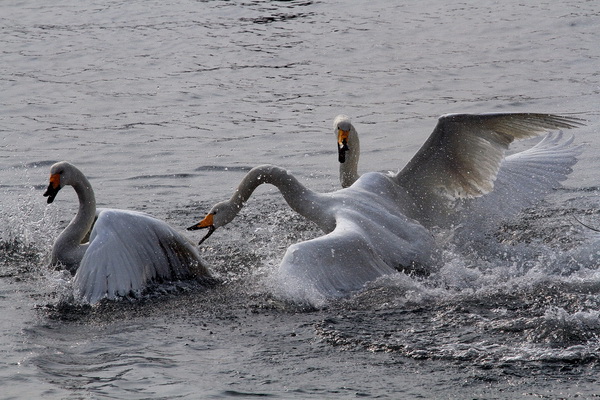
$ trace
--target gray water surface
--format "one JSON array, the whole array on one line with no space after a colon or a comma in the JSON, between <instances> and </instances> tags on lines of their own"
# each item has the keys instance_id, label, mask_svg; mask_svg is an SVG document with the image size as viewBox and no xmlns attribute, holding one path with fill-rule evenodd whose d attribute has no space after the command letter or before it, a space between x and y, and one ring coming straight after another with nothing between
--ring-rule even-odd
<instances>
[{"instance_id":1,"label":"gray water surface","mask_svg":"<svg viewBox=\"0 0 600 400\"><path fill-rule=\"evenodd\" d=\"M598 194L600 7L594 2L479 2L259 1L64 1L4 1L0 15L2 66L0 77L0 310L0 385L3 398L109 399L266 397L279 398L599 398L600 310L599 242L597 236L574 221L573 216L599 227ZM331 191L339 187L331 120L341 112L351 116L362 137L361 171L400 169L427 138L441 113L507 111L560 113L585 118L588 126L572 131L585 150L564 188L468 247L448 240L442 247L443 268L428 277L399 274L375 281L361 293L316 309L285 301L269 281L288 245L320 235L316 227L288 210L274 187L260 187L235 222L216 232L200 251L223 283L211 289L191 282L165 283L131 299L87 307L70 298L70 276L46 267L53 240L76 211L76 195L66 188L49 207L42 196L52 162L67 159L85 172L94 187L99 205L146 211L182 230L200 219L215 202L228 198L248 169L263 162L283 166L314 190Z\"/></svg>"}]
</instances>

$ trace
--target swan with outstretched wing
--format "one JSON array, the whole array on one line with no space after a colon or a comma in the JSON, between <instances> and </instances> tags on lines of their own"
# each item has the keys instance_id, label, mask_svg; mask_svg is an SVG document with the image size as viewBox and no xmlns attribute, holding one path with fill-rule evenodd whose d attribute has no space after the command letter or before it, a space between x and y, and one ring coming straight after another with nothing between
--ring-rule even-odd
<instances>
[{"instance_id":1,"label":"swan with outstretched wing","mask_svg":"<svg viewBox=\"0 0 600 400\"><path fill-rule=\"evenodd\" d=\"M508 145L514 140L528 138L557 129L567 129L582 125L579 119L547 114L494 114L472 115L460 114L441 117L433 133L409 163L398 173L371 172L362 175L349 187L330 193L316 193L305 187L285 169L272 166L255 167L245 176L231 199L215 205L203 220L187 229L210 229L203 242L218 228L232 221L258 185L268 183L276 186L292 209L317 224L326 235L290 246L283 258L276 277L294 297L309 299L338 297L361 288L369 281L397 270L409 270L414 267L433 266L435 258L435 242L428 228L457 218L456 203L482 198L491 193ZM561 142L559 137L550 138L509 161L506 173L500 174L507 187L524 185L532 179L541 181L542 190L525 195L515 207L540 196L564 180L575 163L578 150L574 150L569 140ZM517 170L527 164L537 177L518 175ZM341 146L352 150L352 143L347 140ZM485 204L483 200L477 210L482 211Z\"/></svg>"}]
</instances>

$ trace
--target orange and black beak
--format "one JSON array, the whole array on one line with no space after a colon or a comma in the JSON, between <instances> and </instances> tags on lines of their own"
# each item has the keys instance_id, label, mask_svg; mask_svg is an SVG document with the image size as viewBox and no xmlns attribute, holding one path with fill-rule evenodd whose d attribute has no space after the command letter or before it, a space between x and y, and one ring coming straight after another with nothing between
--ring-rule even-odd
<instances>
[{"instance_id":1,"label":"orange and black beak","mask_svg":"<svg viewBox=\"0 0 600 400\"><path fill-rule=\"evenodd\" d=\"M338 129L338 159L340 163L344 163L345 161L345 157L346 153L349 149L347 142L348 141L349 131L341 130L343 129Z\"/></svg>"},{"instance_id":2,"label":"orange and black beak","mask_svg":"<svg viewBox=\"0 0 600 400\"><path fill-rule=\"evenodd\" d=\"M44 197L48 197L47 202L49 204L53 202L56 196L60 190L61 189L60 180L60 175L58 174L52 174L50 177L50 182L47 189L43 195Z\"/></svg>"},{"instance_id":3,"label":"orange and black beak","mask_svg":"<svg viewBox=\"0 0 600 400\"><path fill-rule=\"evenodd\" d=\"M205 240L209 238L216 229L216 228L213 223L213 218L214 214L210 213L201 221L197 224L191 226L186 229L189 230L196 230L208 228L208 233L202 238L198 244L199 245L201 245Z\"/></svg>"}]
</instances>

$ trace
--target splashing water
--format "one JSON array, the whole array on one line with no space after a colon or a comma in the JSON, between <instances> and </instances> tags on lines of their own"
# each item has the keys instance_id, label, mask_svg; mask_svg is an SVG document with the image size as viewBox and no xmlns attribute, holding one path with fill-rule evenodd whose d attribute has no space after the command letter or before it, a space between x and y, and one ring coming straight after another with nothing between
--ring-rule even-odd
<instances>
[{"instance_id":1,"label":"splashing water","mask_svg":"<svg viewBox=\"0 0 600 400\"><path fill-rule=\"evenodd\" d=\"M42 192L30 182L29 168L13 168L14 174L22 184L22 190L18 191L16 195L12 194L12 188L8 186L3 188L3 201L0 205L0 211L3 215L3 223L0 229L0 247L2 251L1 261L7 265L17 262L27 262L32 267L44 264L56 234L59 219L57 209L47 207L41 196Z\"/></svg>"}]
</instances>

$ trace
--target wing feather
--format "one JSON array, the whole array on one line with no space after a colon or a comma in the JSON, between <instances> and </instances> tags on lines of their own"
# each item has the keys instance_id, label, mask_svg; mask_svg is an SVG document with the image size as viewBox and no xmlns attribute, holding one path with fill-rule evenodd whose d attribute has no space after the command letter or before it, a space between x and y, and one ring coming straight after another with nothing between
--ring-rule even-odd
<instances>
[{"instance_id":1,"label":"wing feather","mask_svg":"<svg viewBox=\"0 0 600 400\"><path fill-rule=\"evenodd\" d=\"M486 195L468 202L461 213L464 221L475 225L479 229L483 226L487 226L512 217L524 208L541 199L554 189L558 188L572 171L572 167L576 164L578 155L582 153L582 146L573 146L573 136L563 141L563 134L560 132L556 134L549 134L535 146L527 150L508 156L503 162L497 178L494 191Z\"/></svg>"},{"instance_id":2,"label":"wing feather","mask_svg":"<svg viewBox=\"0 0 600 400\"><path fill-rule=\"evenodd\" d=\"M294 299L318 303L326 299L340 297L362 288L366 283L386 274L395 273L395 269L387 265L378 255L358 226L348 220L339 222L335 230L326 235L290 246L286 252L278 270L277 282L286 295Z\"/></svg>"},{"instance_id":3,"label":"wing feather","mask_svg":"<svg viewBox=\"0 0 600 400\"><path fill-rule=\"evenodd\" d=\"M573 128L584 124L580 119L550 114L524 113L499 113L495 114L451 114L440 117L437 125L426 142L407 165L397 176L398 181L418 198L426 198L433 195L453 199L478 197L492 191L496 177L507 148L512 141L534 137L552 130Z\"/></svg>"},{"instance_id":4,"label":"wing feather","mask_svg":"<svg viewBox=\"0 0 600 400\"><path fill-rule=\"evenodd\" d=\"M281 263L277 276L281 287L285 289L285 294L294 299L307 301L313 304L332 298L337 298L358 290L377 278L401 270L411 270L415 267L433 267L433 237L423 226L403 216L389 212L385 208L367 205L355 210L338 210L336 217L336 228L330 233L318 238L293 245L289 247Z\"/></svg>"},{"instance_id":5,"label":"wing feather","mask_svg":"<svg viewBox=\"0 0 600 400\"><path fill-rule=\"evenodd\" d=\"M203 264L195 247L184 237L167 224L144 213L120 210L105 210L100 213L90 236L90 244L74 277L75 292L88 302L94 303L103 298L111 299L141 290L153 281L164 279L169 280L183 279L196 275L207 275L208 271Z\"/></svg>"}]
</instances>

